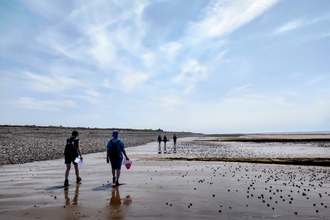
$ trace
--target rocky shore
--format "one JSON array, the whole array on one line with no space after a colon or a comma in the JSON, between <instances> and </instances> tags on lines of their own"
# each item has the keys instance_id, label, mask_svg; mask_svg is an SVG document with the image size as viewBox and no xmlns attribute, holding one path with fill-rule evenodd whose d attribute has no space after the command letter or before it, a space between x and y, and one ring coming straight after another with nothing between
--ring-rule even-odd
<instances>
[{"instance_id":1,"label":"rocky shore","mask_svg":"<svg viewBox=\"0 0 330 220\"><path fill-rule=\"evenodd\" d=\"M79 133L79 137L83 154L95 153L104 151L107 143L111 136L113 129L81 128L51 127L25 126L0 126L0 165L9 164L19 164L37 161L51 160L56 159L63 158L63 153L66 141L66 139L70 137L73 130L77 130ZM162 131L125 129L123 130L119 129L120 133L120 137L125 143L125 147L130 147L142 145L150 142L157 141L158 134L162 136L166 135L170 140L175 132L180 137L190 137L203 136L199 134L187 132L176 132Z\"/></svg>"}]
</instances>

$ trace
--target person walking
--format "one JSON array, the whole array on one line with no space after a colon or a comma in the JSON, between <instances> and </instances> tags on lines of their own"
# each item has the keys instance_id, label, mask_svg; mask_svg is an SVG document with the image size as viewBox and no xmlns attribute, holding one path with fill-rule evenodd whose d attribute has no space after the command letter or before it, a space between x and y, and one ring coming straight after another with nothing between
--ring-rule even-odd
<instances>
[{"instance_id":1,"label":"person walking","mask_svg":"<svg viewBox=\"0 0 330 220\"><path fill-rule=\"evenodd\" d=\"M79 175L79 170L78 165L75 161L79 154L81 160L83 160L82 154L81 151L80 142L78 138L78 131L73 131L71 137L67 139L67 142L64 154L65 156L65 162L66 166L65 177L64 185L65 187L69 186L69 182L68 180L69 174L71 167L71 162L74 166L76 178L76 183L80 183L82 180L82 179Z\"/></svg>"},{"instance_id":2,"label":"person walking","mask_svg":"<svg viewBox=\"0 0 330 220\"><path fill-rule=\"evenodd\" d=\"M164 144L164 153L167 153L166 147L166 143L168 140L165 134L163 138Z\"/></svg>"},{"instance_id":3,"label":"person walking","mask_svg":"<svg viewBox=\"0 0 330 220\"><path fill-rule=\"evenodd\" d=\"M175 133L173 136L174 152L175 154L176 152L176 143L177 137Z\"/></svg>"},{"instance_id":4,"label":"person walking","mask_svg":"<svg viewBox=\"0 0 330 220\"><path fill-rule=\"evenodd\" d=\"M177 137L176 134L173 135L173 139L174 147L176 144Z\"/></svg>"},{"instance_id":5,"label":"person walking","mask_svg":"<svg viewBox=\"0 0 330 220\"><path fill-rule=\"evenodd\" d=\"M160 134L158 137L159 148L158 146L158 154L161 154L161 143L162 139Z\"/></svg>"},{"instance_id":6,"label":"person walking","mask_svg":"<svg viewBox=\"0 0 330 220\"><path fill-rule=\"evenodd\" d=\"M118 130L114 130L112 134L112 139L108 141L108 143L106 147L107 149L107 156L106 160L108 164L110 160L111 166L113 179L112 180L112 184L118 186L119 184L119 180L121 172L121 167L123 160L123 153L127 161L129 159L124 148L124 142L120 139L118 138L119 134Z\"/></svg>"}]
</instances>

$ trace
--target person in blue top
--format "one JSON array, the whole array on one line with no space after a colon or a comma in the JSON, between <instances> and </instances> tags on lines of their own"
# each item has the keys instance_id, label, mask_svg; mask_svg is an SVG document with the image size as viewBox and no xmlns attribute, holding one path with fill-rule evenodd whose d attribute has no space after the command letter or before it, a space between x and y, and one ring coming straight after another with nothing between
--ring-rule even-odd
<instances>
[{"instance_id":1,"label":"person in blue top","mask_svg":"<svg viewBox=\"0 0 330 220\"><path fill-rule=\"evenodd\" d=\"M124 148L124 142L120 139L118 138L119 134L118 130L114 130L112 134L112 139L108 141L108 143L106 147L107 149L107 156L106 160L108 164L110 160L112 171L113 180L111 184L119 186L119 179L121 172L121 167L123 160L123 153L127 161L129 159Z\"/></svg>"}]
</instances>

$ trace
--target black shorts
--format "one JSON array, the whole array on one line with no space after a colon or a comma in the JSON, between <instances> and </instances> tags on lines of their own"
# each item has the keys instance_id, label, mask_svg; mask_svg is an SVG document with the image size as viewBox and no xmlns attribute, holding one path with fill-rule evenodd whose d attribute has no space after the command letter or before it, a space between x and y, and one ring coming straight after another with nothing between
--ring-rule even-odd
<instances>
[{"instance_id":1,"label":"black shorts","mask_svg":"<svg viewBox=\"0 0 330 220\"><path fill-rule=\"evenodd\" d=\"M73 163L74 165L78 163L74 162L74 160L77 158L75 157L71 157L65 156L65 164L69 164Z\"/></svg>"},{"instance_id":2,"label":"black shorts","mask_svg":"<svg viewBox=\"0 0 330 220\"><path fill-rule=\"evenodd\" d=\"M110 157L111 168L113 169L120 170L121 168L122 163L123 159L119 158L118 159L116 158L112 158Z\"/></svg>"}]
</instances>

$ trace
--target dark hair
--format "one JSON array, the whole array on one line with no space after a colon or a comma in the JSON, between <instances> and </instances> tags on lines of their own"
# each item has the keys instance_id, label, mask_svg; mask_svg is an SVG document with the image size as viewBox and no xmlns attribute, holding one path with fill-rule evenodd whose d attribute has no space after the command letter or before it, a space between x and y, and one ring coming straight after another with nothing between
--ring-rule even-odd
<instances>
[{"instance_id":1,"label":"dark hair","mask_svg":"<svg viewBox=\"0 0 330 220\"><path fill-rule=\"evenodd\" d=\"M72 134L72 136L77 137L78 135L78 131L73 131Z\"/></svg>"}]
</instances>

